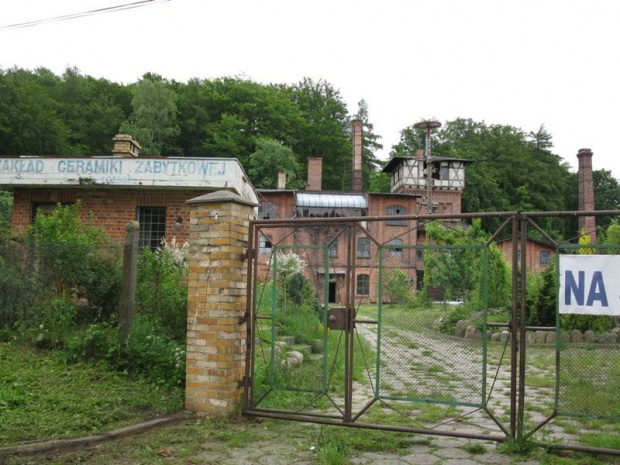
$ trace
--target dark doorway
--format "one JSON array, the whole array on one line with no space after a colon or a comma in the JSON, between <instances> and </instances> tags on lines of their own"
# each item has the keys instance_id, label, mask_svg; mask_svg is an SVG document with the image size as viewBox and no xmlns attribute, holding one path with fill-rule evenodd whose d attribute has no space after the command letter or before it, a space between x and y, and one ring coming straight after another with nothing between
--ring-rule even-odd
<instances>
[{"instance_id":1,"label":"dark doorway","mask_svg":"<svg viewBox=\"0 0 620 465\"><path fill-rule=\"evenodd\" d=\"M336 303L336 282L334 281L330 281L329 284L329 293L328 300L329 298L329 303Z\"/></svg>"}]
</instances>

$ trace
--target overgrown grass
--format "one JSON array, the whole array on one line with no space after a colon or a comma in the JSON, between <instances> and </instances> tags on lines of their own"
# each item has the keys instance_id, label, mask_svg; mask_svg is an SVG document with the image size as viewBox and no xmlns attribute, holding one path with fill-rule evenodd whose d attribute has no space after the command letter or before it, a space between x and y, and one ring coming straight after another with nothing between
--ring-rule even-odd
<instances>
[{"instance_id":1,"label":"overgrown grass","mask_svg":"<svg viewBox=\"0 0 620 465\"><path fill-rule=\"evenodd\" d=\"M41 439L70 437L93 434L152 418L157 415L177 411L183 408L183 390L177 387L169 388L148 382L142 377L134 377L108 369L104 364L66 364L57 352L39 350L13 338L11 342L0 343L0 446Z\"/></svg>"}]
</instances>

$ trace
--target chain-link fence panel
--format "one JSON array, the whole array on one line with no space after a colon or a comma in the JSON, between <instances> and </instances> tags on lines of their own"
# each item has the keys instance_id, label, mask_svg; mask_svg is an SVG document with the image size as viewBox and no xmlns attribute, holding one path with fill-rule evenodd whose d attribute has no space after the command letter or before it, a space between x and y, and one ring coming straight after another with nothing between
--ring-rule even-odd
<instances>
[{"instance_id":1,"label":"chain-link fence panel","mask_svg":"<svg viewBox=\"0 0 620 465\"><path fill-rule=\"evenodd\" d=\"M620 330L618 326L620 319L612 315L619 306L617 288L609 288L610 282L605 283L606 276L594 268L607 265L612 266L617 262L620 266L620 247L596 245L577 246L560 248L558 262L559 270L560 292L559 299L563 307L568 307L571 303L579 305L581 309L576 311L559 309L557 322L558 378L557 410L559 414L570 416L581 416L620 419ZM572 257L578 257L581 265L578 270L562 263ZM584 314L584 310L608 314Z\"/></svg>"},{"instance_id":2,"label":"chain-link fence panel","mask_svg":"<svg viewBox=\"0 0 620 465\"><path fill-rule=\"evenodd\" d=\"M485 285L486 255L484 246L442 246L418 248L391 244L382 247L380 272L379 331L377 371L378 397L385 399L411 400L483 406L486 377L483 354L486 341L486 310ZM456 338L451 328L460 306L476 307L468 333ZM421 250L424 256L424 285L418 290L419 269L411 267Z\"/></svg>"},{"instance_id":3,"label":"chain-link fence panel","mask_svg":"<svg viewBox=\"0 0 620 465\"><path fill-rule=\"evenodd\" d=\"M342 228L261 228L258 234L258 255L261 274L254 289L256 314L254 348L253 402L255 407L302 411L330 408L336 402L330 399L333 394L338 399L338 390L342 391L344 371L344 345L338 332L331 331L328 325L328 314L330 307L337 306L343 292L345 274L336 269L334 262L338 255L346 253L344 245L346 230Z\"/></svg>"}]
</instances>

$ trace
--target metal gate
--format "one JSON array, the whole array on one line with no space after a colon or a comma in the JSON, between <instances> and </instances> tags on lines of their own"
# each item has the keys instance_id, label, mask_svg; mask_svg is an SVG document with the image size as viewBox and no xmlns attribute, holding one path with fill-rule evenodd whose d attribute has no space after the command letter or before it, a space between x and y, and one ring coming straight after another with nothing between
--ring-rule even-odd
<instances>
[{"instance_id":1,"label":"metal gate","mask_svg":"<svg viewBox=\"0 0 620 465\"><path fill-rule=\"evenodd\" d=\"M249 415L499 441L547 437L556 417L582 413L562 411L566 397L562 371L571 353L562 338L559 315L553 327L527 326L527 282L528 226L555 250L555 257L568 246L554 242L534 220L536 215L498 213L476 215L317 219L254 221L250 227L248 305L250 310L244 412ZM480 218L501 224L489 240L481 240L474 230L462 227L461 221ZM502 237L511 246L512 268L498 269L499 242ZM605 368L611 375L620 366L617 343L606 346ZM558 334L556 345L540 344L530 335L542 332ZM540 364L552 360L551 380L536 379ZM616 424L616 415L583 414ZM531 351L536 360L528 359L528 344L538 348ZM545 398L542 403L530 396L533 391ZM497 301L497 295L509 296L506 302ZM620 403L619 394L610 394Z\"/></svg>"}]
</instances>

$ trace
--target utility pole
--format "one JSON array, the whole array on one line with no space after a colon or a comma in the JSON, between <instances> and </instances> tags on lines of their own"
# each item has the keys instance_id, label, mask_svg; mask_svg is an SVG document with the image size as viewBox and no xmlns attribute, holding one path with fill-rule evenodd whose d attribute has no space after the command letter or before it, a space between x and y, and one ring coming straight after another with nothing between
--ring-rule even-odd
<instances>
[{"instance_id":1,"label":"utility pole","mask_svg":"<svg viewBox=\"0 0 620 465\"><path fill-rule=\"evenodd\" d=\"M437 121L426 120L413 124L413 128L421 128L425 129L426 136L425 143L425 155L427 166L426 189L427 187L427 212L431 215L434 211L432 200L432 192L433 184L432 173L431 140L431 130L441 127L441 123Z\"/></svg>"}]
</instances>

